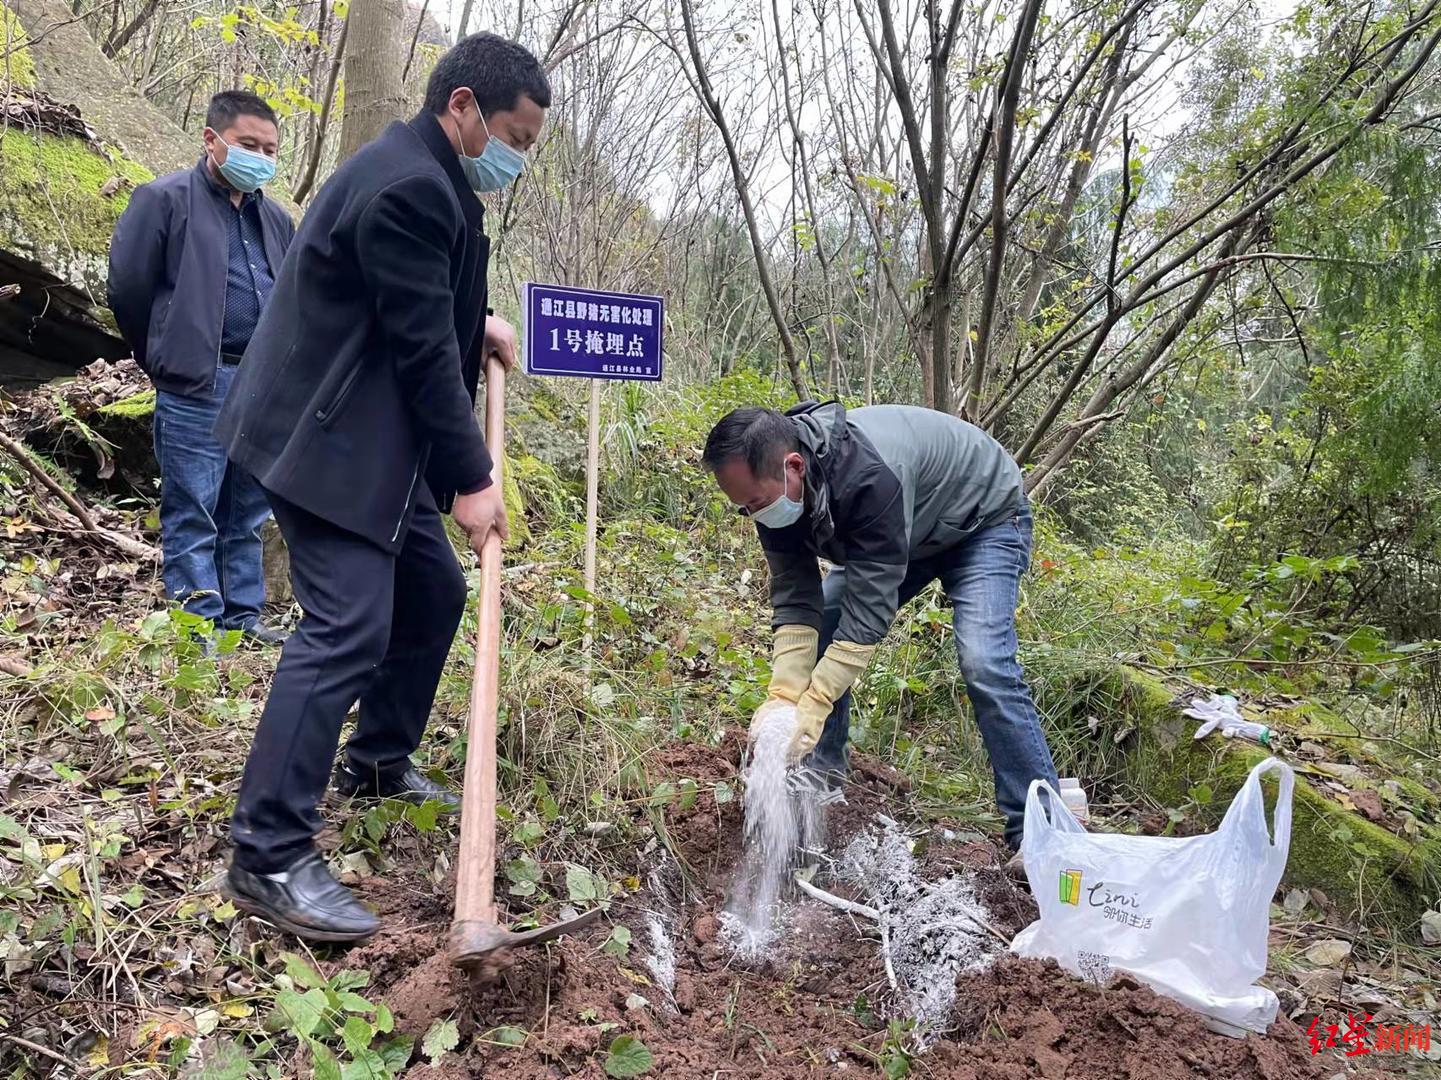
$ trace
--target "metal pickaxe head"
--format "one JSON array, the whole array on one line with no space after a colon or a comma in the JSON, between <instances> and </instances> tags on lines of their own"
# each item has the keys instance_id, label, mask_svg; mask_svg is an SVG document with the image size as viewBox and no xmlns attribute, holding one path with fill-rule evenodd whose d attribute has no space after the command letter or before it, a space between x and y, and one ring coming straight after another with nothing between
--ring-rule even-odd
<instances>
[{"instance_id":1,"label":"metal pickaxe head","mask_svg":"<svg viewBox=\"0 0 1441 1080\"><path fill-rule=\"evenodd\" d=\"M453 922L450 933L450 952L453 965L466 968L485 976L494 974L507 965L509 952L514 949L541 944L581 930L595 923L603 912L599 907L572 917L524 931L514 931L494 923L475 920Z\"/></svg>"}]
</instances>

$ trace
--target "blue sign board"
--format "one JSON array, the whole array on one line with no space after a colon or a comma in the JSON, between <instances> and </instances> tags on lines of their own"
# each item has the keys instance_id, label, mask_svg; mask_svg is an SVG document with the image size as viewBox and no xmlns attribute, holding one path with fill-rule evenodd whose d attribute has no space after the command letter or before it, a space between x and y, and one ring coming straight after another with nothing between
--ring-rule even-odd
<instances>
[{"instance_id":1,"label":"blue sign board","mask_svg":"<svg viewBox=\"0 0 1441 1080\"><path fill-rule=\"evenodd\" d=\"M525 370L528 374L606 379L659 381L662 376L662 337L665 304L660 297L577 289L569 287L527 283L523 289Z\"/></svg>"}]
</instances>

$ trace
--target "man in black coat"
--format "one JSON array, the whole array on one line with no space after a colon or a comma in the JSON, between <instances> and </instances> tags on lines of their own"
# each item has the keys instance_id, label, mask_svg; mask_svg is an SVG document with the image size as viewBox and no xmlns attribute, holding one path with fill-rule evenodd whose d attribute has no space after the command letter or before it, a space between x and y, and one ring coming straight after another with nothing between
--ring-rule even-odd
<instances>
[{"instance_id":1,"label":"man in black coat","mask_svg":"<svg viewBox=\"0 0 1441 1080\"><path fill-rule=\"evenodd\" d=\"M276 115L264 100L246 91L223 91L210 99L204 135L205 154L193 168L165 175L137 189L117 224L110 248L108 300L122 334L155 386L154 445L160 468L163 577L168 595L219 629L238 630L251 639L274 645L284 638L258 621L264 597L260 527L271 512L263 490L245 470L230 464L211 431L271 292L295 229L286 210L260 190L274 175L279 138Z\"/></svg>"},{"instance_id":2,"label":"man in black coat","mask_svg":"<svg viewBox=\"0 0 1441 1080\"><path fill-rule=\"evenodd\" d=\"M318 812L346 714L358 699L359 717L335 779L343 795L457 802L412 765L466 598L465 582L439 515L448 508L478 554L492 529L506 535L505 509L473 408L483 356L514 364L515 330L487 312L487 241L477 192L499 190L517 176L543 124L551 93L542 68L526 49L493 34L467 36L441 59L430 77L423 111L409 123L395 123L340 167L309 207L215 431L233 460L253 472L267 492L290 551L293 581L305 616L285 647L245 770L231 828L234 851L227 890L239 906L311 941L351 941L373 934L378 920L329 874L312 843L322 823Z\"/></svg>"}]
</instances>

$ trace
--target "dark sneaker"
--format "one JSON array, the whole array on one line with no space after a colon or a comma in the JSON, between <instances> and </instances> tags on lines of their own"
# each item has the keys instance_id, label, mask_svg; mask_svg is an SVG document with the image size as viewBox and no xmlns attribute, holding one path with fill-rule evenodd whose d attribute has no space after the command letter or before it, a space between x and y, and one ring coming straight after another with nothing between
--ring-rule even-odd
<instances>
[{"instance_id":1,"label":"dark sneaker","mask_svg":"<svg viewBox=\"0 0 1441 1080\"><path fill-rule=\"evenodd\" d=\"M283 646L289 636L285 633L266 626L257 621L241 628L242 639L247 643L269 648Z\"/></svg>"},{"instance_id":2,"label":"dark sneaker","mask_svg":"<svg viewBox=\"0 0 1441 1080\"><path fill-rule=\"evenodd\" d=\"M844 786L844 773L835 769L823 769L807 764L802 764L788 772L786 779L788 789L793 795L810 800L820 806L845 803Z\"/></svg>"},{"instance_id":3,"label":"dark sneaker","mask_svg":"<svg viewBox=\"0 0 1441 1080\"><path fill-rule=\"evenodd\" d=\"M442 813L451 814L459 812L461 804L457 796L425 775L411 764L402 772L386 775L361 775L348 763L342 763L335 773L335 788L343 797L366 799L397 799L417 805L432 801L440 804Z\"/></svg>"},{"instance_id":4,"label":"dark sneaker","mask_svg":"<svg viewBox=\"0 0 1441 1080\"><path fill-rule=\"evenodd\" d=\"M379 920L355 898L351 891L332 877L318 853L311 852L282 872L269 874L254 874L232 864L222 890L239 908L305 940L319 942L356 942L372 936L379 927Z\"/></svg>"},{"instance_id":5,"label":"dark sneaker","mask_svg":"<svg viewBox=\"0 0 1441 1080\"><path fill-rule=\"evenodd\" d=\"M844 788L849 772L848 754L843 748L838 755L830 750L824 752L818 747L800 761L799 765L788 772L787 779L789 790L794 794L812 799L821 806L846 802Z\"/></svg>"}]
</instances>

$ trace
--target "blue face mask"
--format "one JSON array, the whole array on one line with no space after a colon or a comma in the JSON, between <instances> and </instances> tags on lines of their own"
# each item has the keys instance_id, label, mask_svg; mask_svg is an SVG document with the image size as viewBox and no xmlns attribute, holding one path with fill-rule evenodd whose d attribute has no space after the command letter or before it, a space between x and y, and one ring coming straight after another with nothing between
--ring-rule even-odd
<instances>
[{"instance_id":1,"label":"blue face mask","mask_svg":"<svg viewBox=\"0 0 1441 1080\"><path fill-rule=\"evenodd\" d=\"M228 149L225 161L216 165L220 175L235 189L244 193L254 192L274 178L276 171L276 162L265 155L245 148L224 143Z\"/></svg>"},{"instance_id":2,"label":"blue face mask","mask_svg":"<svg viewBox=\"0 0 1441 1080\"><path fill-rule=\"evenodd\" d=\"M770 529L782 529L788 527L798 521L804 510L804 501L790 498L784 486L782 491L776 500L761 509L751 512L749 516L758 523Z\"/></svg>"},{"instance_id":3,"label":"blue face mask","mask_svg":"<svg viewBox=\"0 0 1441 1080\"><path fill-rule=\"evenodd\" d=\"M473 157L461 153L459 159L463 170L472 188L477 192L493 192L501 190L520 175L526 162L526 157L512 147L491 135L482 113L481 120L487 135L487 141L481 154Z\"/></svg>"}]
</instances>

